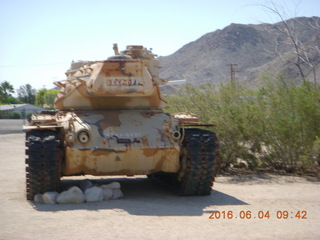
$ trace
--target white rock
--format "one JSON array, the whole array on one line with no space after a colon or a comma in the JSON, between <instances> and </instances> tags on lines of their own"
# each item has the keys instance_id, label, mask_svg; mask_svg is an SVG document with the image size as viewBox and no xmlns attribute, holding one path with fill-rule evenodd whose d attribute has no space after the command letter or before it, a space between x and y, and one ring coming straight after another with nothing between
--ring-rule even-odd
<instances>
[{"instance_id":1,"label":"white rock","mask_svg":"<svg viewBox=\"0 0 320 240\"><path fill-rule=\"evenodd\" d=\"M79 188L75 186L73 187L70 188L70 189L59 194L56 201L58 202L56 203L63 204L79 203L83 203L85 201L85 197L83 193L80 188Z\"/></svg>"},{"instance_id":2,"label":"white rock","mask_svg":"<svg viewBox=\"0 0 320 240\"><path fill-rule=\"evenodd\" d=\"M55 204L56 202L56 200L59 194L58 192L47 192L43 194L42 197L44 203L49 204Z\"/></svg>"},{"instance_id":3,"label":"white rock","mask_svg":"<svg viewBox=\"0 0 320 240\"><path fill-rule=\"evenodd\" d=\"M44 203L42 196L42 194L36 194L34 197L34 202L39 203Z\"/></svg>"},{"instance_id":4,"label":"white rock","mask_svg":"<svg viewBox=\"0 0 320 240\"><path fill-rule=\"evenodd\" d=\"M100 186L104 188L115 189L120 189L121 186L119 182L112 182L112 183Z\"/></svg>"},{"instance_id":5,"label":"white rock","mask_svg":"<svg viewBox=\"0 0 320 240\"><path fill-rule=\"evenodd\" d=\"M103 200L108 200L112 199L113 195L113 190L110 188L103 188L103 186L101 186L103 195Z\"/></svg>"},{"instance_id":6,"label":"white rock","mask_svg":"<svg viewBox=\"0 0 320 240\"><path fill-rule=\"evenodd\" d=\"M123 197L124 196L121 190L122 189L112 189L113 193L112 199L118 199Z\"/></svg>"},{"instance_id":7,"label":"white rock","mask_svg":"<svg viewBox=\"0 0 320 240\"><path fill-rule=\"evenodd\" d=\"M92 182L87 179L82 181L81 180L79 187L83 192L89 188L93 187L93 186Z\"/></svg>"},{"instance_id":8,"label":"white rock","mask_svg":"<svg viewBox=\"0 0 320 240\"><path fill-rule=\"evenodd\" d=\"M94 186L95 187L88 188L85 192L85 198L87 202L99 202L103 200L103 193L102 188Z\"/></svg>"}]
</instances>

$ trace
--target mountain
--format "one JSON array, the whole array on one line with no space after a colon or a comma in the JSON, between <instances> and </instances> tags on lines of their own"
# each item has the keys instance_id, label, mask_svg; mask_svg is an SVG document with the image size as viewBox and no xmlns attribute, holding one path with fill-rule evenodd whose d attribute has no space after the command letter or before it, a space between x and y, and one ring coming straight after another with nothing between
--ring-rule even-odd
<instances>
[{"instance_id":1,"label":"mountain","mask_svg":"<svg viewBox=\"0 0 320 240\"><path fill-rule=\"evenodd\" d=\"M320 17L300 17L287 20L285 23L281 22L273 24L260 24L254 25L232 24L223 29L208 33L204 35L195 41L187 44L173 54L163 57L159 57L160 62L163 67L160 71L160 77L171 80L176 79L186 79L188 83L196 85L207 82L211 82L216 83L222 81L227 81L231 79L231 69L230 64L237 64L232 66L234 68L236 81L249 83L254 87L258 86L258 79L260 74L265 72L275 74L285 71L291 77L295 79L299 79L301 75L299 69L295 64L297 60L297 54L295 54L295 48L291 41L291 36L298 46L299 52L303 58L300 65L304 74L307 79L313 82L314 69L320 79Z\"/></svg>"}]
</instances>

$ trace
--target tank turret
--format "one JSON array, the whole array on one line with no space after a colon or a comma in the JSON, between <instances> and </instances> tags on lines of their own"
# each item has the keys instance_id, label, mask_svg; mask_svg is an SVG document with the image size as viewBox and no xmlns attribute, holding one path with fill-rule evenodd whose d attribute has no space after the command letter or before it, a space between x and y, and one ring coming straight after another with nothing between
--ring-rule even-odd
<instances>
[{"instance_id":1,"label":"tank turret","mask_svg":"<svg viewBox=\"0 0 320 240\"><path fill-rule=\"evenodd\" d=\"M127 46L126 50L119 53L115 44L115 56L110 57L106 60L102 61L73 63L71 68L66 72L67 80L56 82L56 85L61 88L60 92L55 100L55 107L61 110L65 110L74 108L80 109L161 109L165 106L166 102L159 88L165 81L158 78L158 70L160 66L159 60L155 59L156 55L142 46Z\"/></svg>"}]
</instances>

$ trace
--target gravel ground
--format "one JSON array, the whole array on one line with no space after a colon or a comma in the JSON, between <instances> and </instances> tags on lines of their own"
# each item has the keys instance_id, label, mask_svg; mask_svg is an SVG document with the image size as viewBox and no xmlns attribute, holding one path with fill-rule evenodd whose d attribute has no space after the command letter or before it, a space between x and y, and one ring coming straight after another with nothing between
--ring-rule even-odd
<instances>
[{"instance_id":1,"label":"gravel ground","mask_svg":"<svg viewBox=\"0 0 320 240\"><path fill-rule=\"evenodd\" d=\"M212 195L201 197L179 197L172 191L161 185L155 185L143 176L120 178L93 178L97 181L103 182L120 181L125 196L123 199L94 203L59 205L52 205L36 204L26 200L25 193L24 134L6 134L0 136L0 194L1 198L0 211L0 240L7 240L41 239L51 240L75 239L79 240L102 239L249 239L320 239L320 184L316 179L287 176L261 175L239 176L228 177L222 176L217 178ZM77 182L85 177L64 178L63 184L67 186Z\"/></svg>"}]
</instances>

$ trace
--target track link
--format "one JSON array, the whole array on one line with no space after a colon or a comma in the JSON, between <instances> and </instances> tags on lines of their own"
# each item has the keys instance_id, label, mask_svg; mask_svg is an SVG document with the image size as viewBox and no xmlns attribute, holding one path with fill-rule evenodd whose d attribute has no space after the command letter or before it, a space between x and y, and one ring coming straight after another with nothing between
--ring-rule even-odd
<instances>
[{"instance_id":1,"label":"track link","mask_svg":"<svg viewBox=\"0 0 320 240\"><path fill-rule=\"evenodd\" d=\"M28 200L33 200L34 195L39 193L43 193L49 191L58 191L60 187L61 165L61 149L60 142L57 135L56 131L46 130L33 130L26 133L26 192Z\"/></svg>"},{"instance_id":2,"label":"track link","mask_svg":"<svg viewBox=\"0 0 320 240\"><path fill-rule=\"evenodd\" d=\"M207 130L199 129L185 129L185 137L183 141L181 160L181 169L178 175L178 179L180 187L179 190L180 195L190 196L195 195L210 195L214 178L218 170L218 149L217 138L213 132Z\"/></svg>"}]
</instances>

